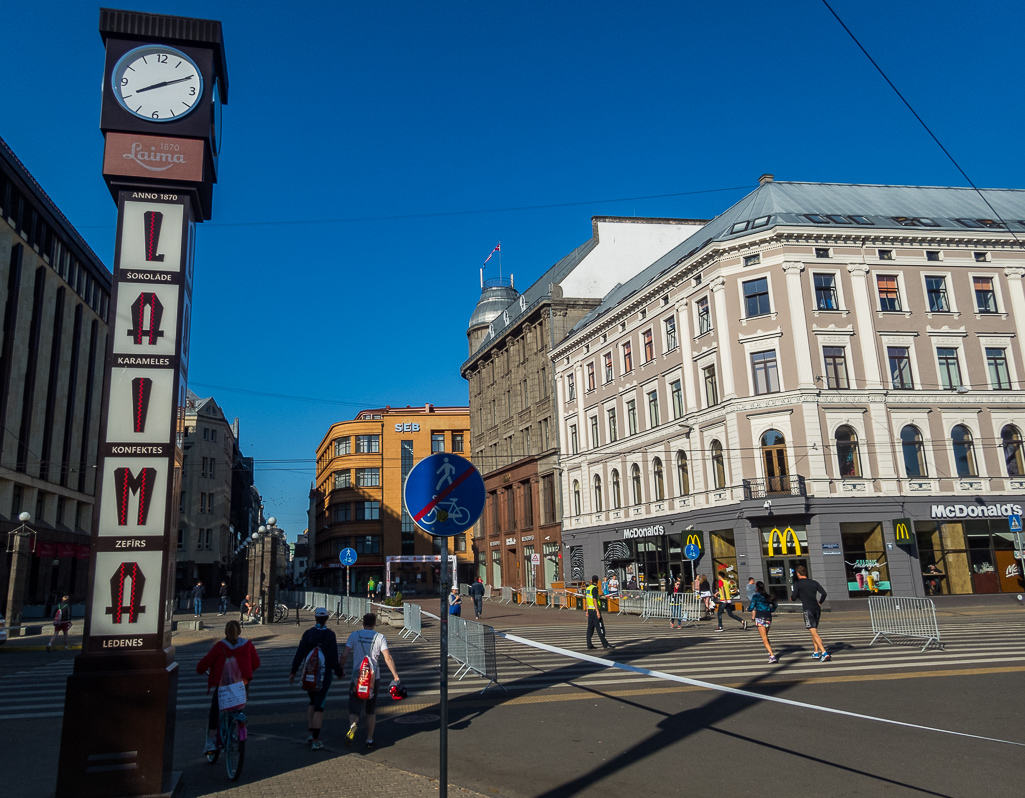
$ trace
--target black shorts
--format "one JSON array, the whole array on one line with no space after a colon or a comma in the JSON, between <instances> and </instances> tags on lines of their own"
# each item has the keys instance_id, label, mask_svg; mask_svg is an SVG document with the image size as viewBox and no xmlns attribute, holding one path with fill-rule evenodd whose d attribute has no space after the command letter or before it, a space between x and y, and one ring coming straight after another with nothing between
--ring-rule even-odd
<instances>
[{"instance_id":1,"label":"black shorts","mask_svg":"<svg viewBox=\"0 0 1025 798\"><path fill-rule=\"evenodd\" d=\"M314 709L314 711L323 711L329 689L331 684L331 680L325 678L323 686L320 690L308 692L310 704Z\"/></svg>"},{"instance_id":2,"label":"black shorts","mask_svg":"<svg viewBox=\"0 0 1025 798\"><path fill-rule=\"evenodd\" d=\"M365 699L360 699L356 694L354 684L350 683L349 700L349 712L353 715L359 715L364 708L367 715L374 715L376 711L376 707L378 694L378 685L376 682L369 698Z\"/></svg>"},{"instance_id":3,"label":"black shorts","mask_svg":"<svg viewBox=\"0 0 1025 798\"><path fill-rule=\"evenodd\" d=\"M807 629L816 629L819 623L821 612L817 609L815 610L804 610L803 614L805 623Z\"/></svg>"}]
</instances>

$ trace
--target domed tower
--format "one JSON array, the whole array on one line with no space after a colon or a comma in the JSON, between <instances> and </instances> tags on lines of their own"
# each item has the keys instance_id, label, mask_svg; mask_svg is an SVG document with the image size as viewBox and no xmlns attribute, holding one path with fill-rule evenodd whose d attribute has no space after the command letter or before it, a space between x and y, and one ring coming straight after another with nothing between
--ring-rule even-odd
<instances>
[{"instance_id":1,"label":"domed tower","mask_svg":"<svg viewBox=\"0 0 1025 798\"><path fill-rule=\"evenodd\" d=\"M519 298L519 293L515 290L511 276L508 280L499 278L483 281L481 295L469 322L467 333L469 344L469 355L472 356L477 351L488 332L489 326L494 319L501 315L502 311L512 303Z\"/></svg>"}]
</instances>

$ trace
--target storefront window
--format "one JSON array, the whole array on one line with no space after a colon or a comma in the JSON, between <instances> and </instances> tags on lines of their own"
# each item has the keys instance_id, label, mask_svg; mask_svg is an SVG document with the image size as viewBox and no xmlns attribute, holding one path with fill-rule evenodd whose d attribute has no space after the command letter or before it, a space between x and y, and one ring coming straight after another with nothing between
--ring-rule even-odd
<instances>
[{"instance_id":1,"label":"storefront window","mask_svg":"<svg viewBox=\"0 0 1025 798\"><path fill-rule=\"evenodd\" d=\"M891 589L882 524L871 523L840 523L842 550L845 567L848 593L851 598L860 598L875 595L890 595Z\"/></svg>"},{"instance_id":2,"label":"storefront window","mask_svg":"<svg viewBox=\"0 0 1025 798\"><path fill-rule=\"evenodd\" d=\"M535 588L535 576L536 566L533 566L532 559L534 552L534 545L526 545L523 550L523 560L524 564L523 568L525 573L525 587L530 588Z\"/></svg>"},{"instance_id":3,"label":"storefront window","mask_svg":"<svg viewBox=\"0 0 1025 798\"><path fill-rule=\"evenodd\" d=\"M606 542L604 546L604 559L606 574L615 573L624 589L657 590L670 586L676 577L681 577L688 590L693 579L691 563L683 557L683 546L680 534L670 534L632 540L618 540Z\"/></svg>"},{"instance_id":4,"label":"storefront window","mask_svg":"<svg viewBox=\"0 0 1025 798\"><path fill-rule=\"evenodd\" d=\"M768 593L778 601L789 601L791 587L796 578L796 568L803 564L808 570L808 576L814 578L809 561L806 528L802 525L792 526L761 528L763 562L764 574L763 579Z\"/></svg>"},{"instance_id":5,"label":"storefront window","mask_svg":"<svg viewBox=\"0 0 1025 798\"><path fill-rule=\"evenodd\" d=\"M735 534L732 529L713 531L709 534L712 559L712 568L717 578L725 581L729 584L731 596L737 597L739 590L736 559ZM714 590L716 585L712 585Z\"/></svg>"},{"instance_id":6,"label":"storefront window","mask_svg":"<svg viewBox=\"0 0 1025 798\"><path fill-rule=\"evenodd\" d=\"M915 529L926 595L938 595L972 593L973 591L962 522L943 523L929 522L915 522Z\"/></svg>"},{"instance_id":7,"label":"storefront window","mask_svg":"<svg viewBox=\"0 0 1025 798\"><path fill-rule=\"evenodd\" d=\"M498 549L491 552L492 558L492 586L497 589L502 587L502 572L501 553Z\"/></svg>"},{"instance_id":8,"label":"storefront window","mask_svg":"<svg viewBox=\"0 0 1025 798\"><path fill-rule=\"evenodd\" d=\"M560 579L559 565L561 561L558 556L559 550L559 543L543 543L543 553L544 585L550 587L552 583Z\"/></svg>"}]
</instances>

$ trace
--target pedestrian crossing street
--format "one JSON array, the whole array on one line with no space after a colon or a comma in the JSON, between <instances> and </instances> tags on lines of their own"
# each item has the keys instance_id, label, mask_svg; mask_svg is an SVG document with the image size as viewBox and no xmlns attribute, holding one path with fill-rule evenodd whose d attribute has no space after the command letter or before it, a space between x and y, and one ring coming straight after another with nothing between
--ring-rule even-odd
<instances>
[{"instance_id":1,"label":"pedestrian crossing street","mask_svg":"<svg viewBox=\"0 0 1025 798\"><path fill-rule=\"evenodd\" d=\"M508 631L518 636L576 652L604 657L634 666L717 683L740 684L753 679L818 680L827 677L867 678L889 674L922 675L979 669L1025 669L1025 623L953 623L940 626L944 649L921 652L922 641L908 641L894 646L882 641L869 648L872 633L864 628L847 628L826 624L820 632L833 657L827 664L811 659L812 646L807 632L795 624L791 629L773 628L770 639L781 662L770 666L756 629L741 630L734 622L719 634L709 622L679 631L660 621L608 618L608 637L617 647L609 651L586 651L584 624L515 627ZM653 677L605 667L557 653L540 650L499 637L496 644L499 683L511 693L575 691L579 688L613 689L663 688ZM0 677L0 720L62 717L66 677L72 673L73 657L65 656ZM296 642L274 638L258 642L262 665L250 687L248 707L254 711L305 706L306 695L286 682ZM395 661L411 698L431 701L439 692L436 633L431 640L410 643L389 635ZM206 650L179 648L178 712L205 712L209 706L205 677L195 674L195 665ZM461 680L449 679L449 697L479 694L488 683L472 673ZM328 710L344 708L347 695L345 684L334 683L328 698ZM450 662L450 675L458 664Z\"/></svg>"}]
</instances>

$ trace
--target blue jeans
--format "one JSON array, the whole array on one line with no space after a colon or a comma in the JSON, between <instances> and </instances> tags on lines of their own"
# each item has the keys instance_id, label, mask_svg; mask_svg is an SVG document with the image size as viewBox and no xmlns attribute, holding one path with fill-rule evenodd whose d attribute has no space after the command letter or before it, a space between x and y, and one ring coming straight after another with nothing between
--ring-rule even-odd
<instances>
[{"instance_id":1,"label":"blue jeans","mask_svg":"<svg viewBox=\"0 0 1025 798\"><path fill-rule=\"evenodd\" d=\"M222 615L226 614L228 602L227 596L225 596L220 598L219 613Z\"/></svg>"},{"instance_id":2,"label":"blue jeans","mask_svg":"<svg viewBox=\"0 0 1025 798\"><path fill-rule=\"evenodd\" d=\"M197 616L202 614L202 599L198 598L194 598L194 612Z\"/></svg>"}]
</instances>

